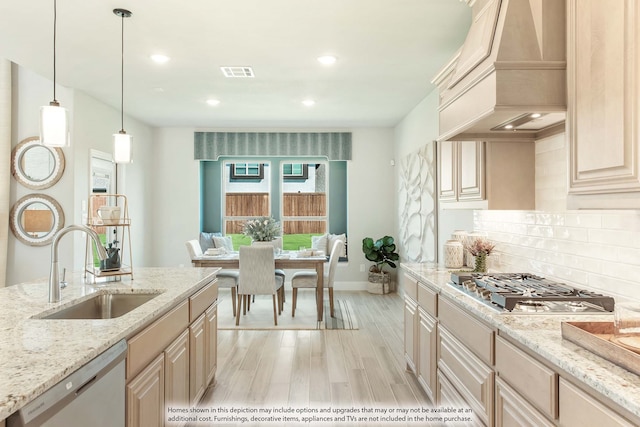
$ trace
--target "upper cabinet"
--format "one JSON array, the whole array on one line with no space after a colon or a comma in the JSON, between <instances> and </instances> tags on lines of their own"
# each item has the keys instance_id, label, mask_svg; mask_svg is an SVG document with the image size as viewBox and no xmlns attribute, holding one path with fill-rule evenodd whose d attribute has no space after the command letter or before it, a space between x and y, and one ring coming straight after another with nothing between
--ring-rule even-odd
<instances>
[{"instance_id":1,"label":"upper cabinet","mask_svg":"<svg viewBox=\"0 0 640 427\"><path fill-rule=\"evenodd\" d=\"M639 52L640 46L640 8L635 0L569 0L568 15L568 94L569 104L567 124L570 152L570 172L568 205L569 209L586 208L640 208L640 142L638 137L640 118L639 100L640 96Z\"/></svg>"},{"instance_id":2,"label":"upper cabinet","mask_svg":"<svg viewBox=\"0 0 640 427\"><path fill-rule=\"evenodd\" d=\"M439 146L440 171L439 188L439 200L443 202L442 207L446 209L515 209L528 210L535 209L535 151L533 142L475 141L440 141Z\"/></svg>"}]
</instances>

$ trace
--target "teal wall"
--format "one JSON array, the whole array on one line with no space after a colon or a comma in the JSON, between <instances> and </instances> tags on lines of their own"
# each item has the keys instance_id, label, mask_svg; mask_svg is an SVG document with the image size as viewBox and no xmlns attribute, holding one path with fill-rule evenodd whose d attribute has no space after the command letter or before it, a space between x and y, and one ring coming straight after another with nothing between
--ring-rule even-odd
<instances>
[{"instance_id":1,"label":"teal wall","mask_svg":"<svg viewBox=\"0 0 640 427\"><path fill-rule=\"evenodd\" d=\"M217 161L200 161L200 230L210 232L222 231L222 211L220 203L222 196L222 184L221 186L223 160ZM347 233L347 161L329 161L329 233L338 234ZM263 160L270 160L273 167L269 168L271 175L271 209L272 215L276 218L280 218L280 194L279 165L281 161L291 161L291 158L277 157L270 157ZM323 161L322 159L304 158L305 162ZM258 160L252 157L253 161Z\"/></svg>"}]
</instances>

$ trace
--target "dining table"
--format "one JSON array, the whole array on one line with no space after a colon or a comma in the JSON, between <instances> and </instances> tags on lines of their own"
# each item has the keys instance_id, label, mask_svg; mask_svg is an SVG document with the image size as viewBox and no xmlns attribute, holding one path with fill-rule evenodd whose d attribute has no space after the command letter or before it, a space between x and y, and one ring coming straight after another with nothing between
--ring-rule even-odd
<instances>
[{"instance_id":1,"label":"dining table","mask_svg":"<svg viewBox=\"0 0 640 427\"><path fill-rule=\"evenodd\" d=\"M280 253L274 257L275 265L275 269L315 269L317 276L316 292L317 314L318 323L322 321L324 308L323 306L324 294L323 278L324 264L327 260L325 255L307 255L294 252L295 253ZM218 267L226 269L239 269L239 254L235 252L218 255L203 255L192 259L192 265L195 267Z\"/></svg>"}]
</instances>

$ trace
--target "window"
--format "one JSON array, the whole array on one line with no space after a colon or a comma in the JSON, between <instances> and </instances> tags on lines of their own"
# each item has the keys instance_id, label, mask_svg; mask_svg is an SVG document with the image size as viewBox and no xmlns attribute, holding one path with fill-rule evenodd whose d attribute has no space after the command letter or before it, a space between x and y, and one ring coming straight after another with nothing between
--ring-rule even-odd
<instances>
[{"instance_id":1,"label":"window","mask_svg":"<svg viewBox=\"0 0 640 427\"><path fill-rule=\"evenodd\" d=\"M299 163L283 163L283 167L282 174L284 181L305 180L309 178L308 171L308 165Z\"/></svg>"},{"instance_id":2,"label":"window","mask_svg":"<svg viewBox=\"0 0 640 427\"><path fill-rule=\"evenodd\" d=\"M234 180L249 179L260 179L260 180L264 178L264 163L230 163L230 179Z\"/></svg>"}]
</instances>

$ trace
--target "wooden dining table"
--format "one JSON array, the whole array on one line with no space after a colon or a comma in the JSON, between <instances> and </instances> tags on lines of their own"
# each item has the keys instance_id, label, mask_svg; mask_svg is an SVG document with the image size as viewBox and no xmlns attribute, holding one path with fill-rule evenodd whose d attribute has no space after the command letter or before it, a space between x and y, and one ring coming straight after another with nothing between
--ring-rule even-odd
<instances>
[{"instance_id":1,"label":"wooden dining table","mask_svg":"<svg viewBox=\"0 0 640 427\"><path fill-rule=\"evenodd\" d=\"M316 297L317 307L317 319L320 323L323 319L323 303L324 295L323 276L324 264L328 259L324 256L298 256L294 255L279 255L275 257L275 268L280 269L315 269L317 276ZM238 254L227 254L225 255L209 256L205 255L192 259L192 265L196 267L218 267L226 269L239 269L239 258Z\"/></svg>"}]
</instances>

